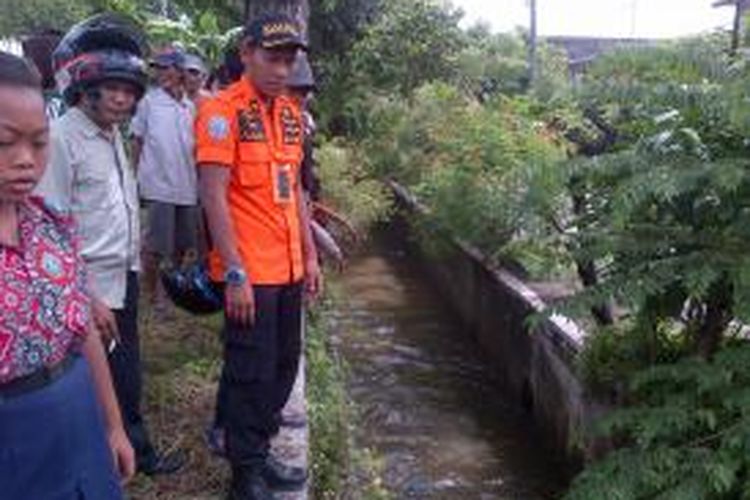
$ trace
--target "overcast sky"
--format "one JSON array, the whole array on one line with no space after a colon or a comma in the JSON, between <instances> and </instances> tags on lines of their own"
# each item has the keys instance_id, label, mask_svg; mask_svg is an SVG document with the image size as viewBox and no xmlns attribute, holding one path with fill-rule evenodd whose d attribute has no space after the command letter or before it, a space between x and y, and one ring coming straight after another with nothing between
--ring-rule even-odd
<instances>
[{"instance_id":1,"label":"overcast sky","mask_svg":"<svg viewBox=\"0 0 750 500\"><path fill-rule=\"evenodd\" d=\"M609 36L614 37L670 37L712 30L720 26L731 26L732 8L711 8L712 0L537 0L538 10L539 34L545 35ZM528 0L451 0L453 4L463 9L466 13L465 26L479 20L489 23L495 31L507 31L518 25L528 26Z\"/></svg>"}]
</instances>

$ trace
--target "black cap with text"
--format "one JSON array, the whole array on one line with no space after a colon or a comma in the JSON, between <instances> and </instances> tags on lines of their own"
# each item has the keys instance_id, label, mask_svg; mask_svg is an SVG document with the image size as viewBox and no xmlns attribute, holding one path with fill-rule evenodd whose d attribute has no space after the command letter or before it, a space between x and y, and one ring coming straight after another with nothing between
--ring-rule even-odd
<instances>
[{"instance_id":1,"label":"black cap with text","mask_svg":"<svg viewBox=\"0 0 750 500\"><path fill-rule=\"evenodd\" d=\"M245 31L245 36L250 44L267 49L295 48L302 49L306 49L307 45L304 40L300 25L296 20L289 16L282 14L265 14L252 21L247 27Z\"/></svg>"}]
</instances>

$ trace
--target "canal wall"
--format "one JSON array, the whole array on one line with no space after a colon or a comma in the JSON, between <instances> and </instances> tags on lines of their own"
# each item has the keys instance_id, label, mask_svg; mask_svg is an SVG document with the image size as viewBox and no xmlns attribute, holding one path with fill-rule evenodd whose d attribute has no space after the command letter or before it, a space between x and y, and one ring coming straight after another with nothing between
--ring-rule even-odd
<instances>
[{"instance_id":1,"label":"canal wall","mask_svg":"<svg viewBox=\"0 0 750 500\"><path fill-rule=\"evenodd\" d=\"M413 225L405 220L428 216L426 211L402 186L392 183L391 187L396 195L398 210L390 227L396 239L406 243L410 251L418 253L420 264L472 334L496 372L504 396L513 398L530 413L546 438L544 445L560 453L574 466L593 450L585 431L591 422L602 410L595 402L588 399L575 371L575 360L582 347L584 333L576 324L559 315L544 316L545 304L533 290L511 272L492 266L478 250L436 229L425 229L429 224L420 224L420 231L428 231L430 244L424 245L425 235L417 237ZM431 250L426 247L434 247L437 239L439 250Z\"/></svg>"}]
</instances>

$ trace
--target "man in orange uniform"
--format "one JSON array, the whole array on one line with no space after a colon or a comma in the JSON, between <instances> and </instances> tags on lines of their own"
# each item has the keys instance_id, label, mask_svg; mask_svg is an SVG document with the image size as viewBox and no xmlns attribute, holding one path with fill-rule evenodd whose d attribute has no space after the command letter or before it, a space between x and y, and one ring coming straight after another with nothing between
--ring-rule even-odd
<instances>
[{"instance_id":1,"label":"man in orange uniform","mask_svg":"<svg viewBox=\"0 0 750 500\"><path fill-rule=\"evenodd\" d=\"M271 490L286 490L304 487L306 471L282 465L269 455L269 441L278 431L280 413L288 398L296 376L301 348L301 318L304 293L317 296L321 282L317 256L310 231L308 210L302 195L299 171L302 158L303 126L299 106L284 94L297 51L306 48L298 24L291 18L281 15L266 15L250 23L240 45L245 72L242 79L202 106L196 122L197 162L200 167L200 189L215 249L209 258L212 279L225 282L224 363L217 404L218 425L226 429L226 452L232 467L231 499L271 499Z\"/></svg>"}]
</instances>

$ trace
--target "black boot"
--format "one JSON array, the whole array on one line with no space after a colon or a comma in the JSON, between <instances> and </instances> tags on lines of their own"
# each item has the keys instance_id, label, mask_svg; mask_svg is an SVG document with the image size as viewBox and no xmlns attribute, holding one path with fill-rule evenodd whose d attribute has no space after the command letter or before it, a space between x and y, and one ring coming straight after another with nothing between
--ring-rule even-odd
<instances>
[{"instance_id":1,"label":"black boot","mask_svg":"<svg viewBox=\"0 0 750 500\"><path fill-rule=\"evenodd\" d=\"M232 467L232 477L230 491L227 500L273 500L274 496L269 489L262 475L262 468L258 467Z\"/></svg>"},{"instance_id":2,"label":"black boot","mask_svg":"<svg viewBox=\"0 0 750 500\"><path fill-rule=\"evenodd\" d=\"M262 476L268 486L272 489L278 491L294 491L301 490L305 485L307 478L306 471L302 468L285 465L269 455L262 468Z\"/></svg>"}]
</instances>

